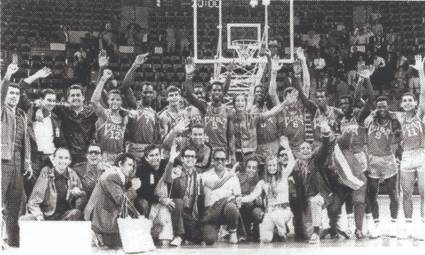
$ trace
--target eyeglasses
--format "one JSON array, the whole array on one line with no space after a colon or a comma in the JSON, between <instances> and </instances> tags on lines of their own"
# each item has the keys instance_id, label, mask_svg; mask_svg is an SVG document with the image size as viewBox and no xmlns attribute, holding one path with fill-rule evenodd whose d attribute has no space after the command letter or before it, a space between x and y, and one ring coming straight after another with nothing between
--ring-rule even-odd
<instances>
[{"instance_id":1,"label":"eyeglasses","mask_svg":"<svg viewBox=\"0 0 425 255\"><path fill-rule=\"evenodd\" d=\"M223 161L223 162L227 159L225 158L214 158L215 161Z\"/></svg>"},{"instance_id":2,"label":"eyeglasses","mask_svg":"<svg viewBox=\"0 0 425 255\"><path fill-rule=\"evenodd\" d=\"M184 155L185 158L196 158L196 156L194 155Z\"/></svg>"},{"instance_id":3,"label":"eyeglasses","mask_svg":"<svg viewBox=\"0 0 425 255\"><path fill-rule=\"evenodd\" d=\"M93 155L98 155L102 153L99 151L88 151L88 154Z\"/></svg>"}]
</instances>

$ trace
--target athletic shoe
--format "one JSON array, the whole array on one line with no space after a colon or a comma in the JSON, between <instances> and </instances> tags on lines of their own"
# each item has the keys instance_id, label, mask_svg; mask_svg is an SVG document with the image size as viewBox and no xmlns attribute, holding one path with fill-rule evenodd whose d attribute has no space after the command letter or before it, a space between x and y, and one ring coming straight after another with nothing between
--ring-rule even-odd
<instances>
[{"instance_id":1,"label":"athletic shoe","mask_svg":"<svg viewBox=\"0 0 425 255\"><path fill-rule=\"evenodd\" d=\"M408 239L412 237L412 223L405 223L404 227L400 230L398 236L397 234L398 239Z\"/></svg>"},{"instance_id":2,"label":"athletic shoe","mask_svg":"<svg viewBox=\"0 0 425 255\"><path fill-rule=\"evenodd\" d=\"M363 222L365 223L363 227L363 230L365 230L365 235L368 237L370 237L372 229L373 229L374 225L375 225L371 214L366 214L366 220Z\"/></svg>"},{"instance_id":3,"label":"athletic shoe","mask_svg":"<svg viewBox=\"0 0 425 255\"><path fill-rule=\"evenodd\" d=\"M347 215L347 227L345 232L351 237L355 231L354 232L355 228L355 224L354 215L350 214L351 215Z\"/></svg>"},{"instance_id":4,"label":"athletic shoe","mask_svg":"<svg viewBox=\"0 0 425 255\"><path fill-rule=\"evenodd\" d=\"M319 234L315 233L313 233L309 241L309 244L319 244L320 242L320 238Z\"/></svg>"},{"instance_id":5,"label":"athletic shoe","mask_svg":"<svg viewBox=\"0 0 425 255\"><path fill-rule=\"evenodd\" d=\"M171 246L180 247L182 243L183 240L182 239L180 236L175 237L173 240L172 240L170 244Z\"/></svg>"},{"instance_id":6,"label":"athletic shoe","mask_svg":"<svg viewBox=\"0 0 425 255\"><path fill-rule=\"evenodd\" d=\"M374 239L379 238L381 235L381 231L379 225L380 224L375 224L371 227L373 228L369 228L369 238Z\"/></svg>"},{"instance_id":7,"label":"athletic shoe","mask_svg":"<svg viewBox=\"0 0 425 255\"><path fill-rule=\"evenodd\" d=\"M421 241L425 241L425 228L424 226L425 224L421 223L422 224L418 224L418 226L415 226L414 231L412 233L412 237L414 240Z\"/></svg>"},{"instance_id":8,"label":"athletic shoe","mask_svg":"<svg viewBox=\"0 0 425 255\"><path fill-rule=\"evenodd\" d=\"M390 222L388 226L387 231L385 231L385 235L391 238L396 238L398 235L400 231L399 227L398 226L397 222Z\"/></svg>"},{"instance_id":9,"label":"athletic shoe","mask_svg":"<svg viewBox=\"0 0 425 255\"><path fill-rule=\"evenodd\" d=\"M237 234L236 232L231 232L229 238L229 242L232 244L236 244L238 243L238 239Z\"/></svg>"}]
</instances>

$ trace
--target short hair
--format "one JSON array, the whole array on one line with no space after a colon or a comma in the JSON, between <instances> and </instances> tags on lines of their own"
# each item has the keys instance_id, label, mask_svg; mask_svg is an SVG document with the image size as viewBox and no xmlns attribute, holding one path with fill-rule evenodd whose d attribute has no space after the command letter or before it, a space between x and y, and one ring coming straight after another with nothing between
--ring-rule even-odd
<instances>
[{"instance_id":1,"label":"short hair","mask_svg":"<svg viewBox=\"0 0 425 255\"><path fill-rule=\"evenodd\" d=\"M195 124L191 127L192 130L196 128L201 129L203 129L204 131L205 127L206 126L201 125L203 124L197 123Z\"/></svg>"},{"instance_id":2,"label":"short hair","mask_svg":"<svg viewBox=\"0 0 425 255\"><path fill-rule=\"evenodd\" d=\"M285 96L295 90L297 89L291 86L290 86L286 88L285 88L283 92L284 97L287 97Z\"/></svg>"},{"instance_id":3,"label":"short hair","mask_svg":"<svg viewBox=\"0 0 425 255\"><path fill-rule=\"evenodd\" d=\"M215 81L211 83L211 89L214 85L218 85L222 87L223 89L223 83L219 81Z\"/></svg>"},{"instance_id":4,"label":"short hair","mask_svg":"<svg viewBox=\"0 0 425 255\"><path fill-rule=\"evenodd\" d=\"M315 92L316 96L318 92L319 93L325 93L325 96L329 95L327 94L327 90L325 89L319 88L321 89L317 89Z\"/></svg>"},{"instance_id":5,"label":"short hair","mask_svg":"<svg viewBox=\"0 0 425 255\"><path fill-rule=\"evenodd\" d=\"M81 91L83 94L83 87L81 85L77 84L74 84L70 86L66 91L66 96L68 99L71 90L76 90L76 89Z\"/></svg>"},{"instance_id":6,"label":"short hair","mask_svg":"<svg viewBox=\"0 0 425 255\"><path fill-rule=\"evenodd\" d=\"M277 156L278 155L279 156L282 151L287 151L289 149L290 151L290 148L285 148L287 147L280 146L278 150Z\"/></svg>"},{"instance_id":7,"label":"short hair","mask_svg":"<svg viewBox=\"0 0 425 255\"><path fill-rule=\"evenodd\" d=\"M353 100L352 96L348 95L344 95L340 97L338 101L340 102L340 101L344 99L348 99L349 101L350 106L353 102Z\"/></svg>"},{"instance_id":8,"label":"short hair","mask_svg":"<svg viewBox=\"0 0 425 255\"><path fill-rule=\"evenodd\" d=\"M258 86L257 84L254 88L254 93L257 89L258 88L260 87L263 91L264 93L265 89L264 86L260 84Z\"/></svg>"},{"instance_id":9,"label":"short hair","mask_svg":"<svg viewBox=\"0 0 425 255\"><path fill-rule=\"evenodd\" d=\"M58 149L57 147L53 153L53 156L56 156L56 153L60 150L66 150L69 154L71 158L71 154L69 149L65 147L58 147Z\"/></svg>"},{"instance_id":10,"label":"short hair","mask_svg":"<svg viewBox=\"0 0 425 255\"><path fill-rule=\"evenodd\" d=\"M201 84L198 83L194 85L194 89L197 88L202 88L200 89L205 90L204 86Z\"/></svg>"},{"instance_id":11,"label":"short hair","mask_svg":"<svg viewBox=\"0 0 425 255\"><path fill-rule=\"evenodd\" d=\"M117 89L110 89L112 90L108 91L108 97L113 94L119 95L122 96L120 91Z\"/></svg>"},{"instance_id":12,"label":"short hair","mask_svg":"<svg viewBox=\"0 0 425 255\"><path fill-rule=\"evenodd\" d=\"M151 83L147 82L142 85L142 91L146 86L150 86L153 87L153 85Z\"/></svg>"},{"instance_id":13,"label":"short hair","mask_svg":"<svg viewBox=\"0 0 425 255\"><path fill-rule=\"evenodd\" d=\"M9 87L11 87L21 90L21 86L17 83L11 83L10 82Z\"/></svg>"},{"instance_id":14,"label":"short hair","mask_svg":"<svg viewBox=\"0 0 425 255\"><path fill-rule=\"evenodd\" d=\"M103 152L102 148L99 144L93 143L91 145L90 143L87 149L87 153L89 150L89 148L95 146L93 147L98 147L99 148L101 153Z\"/></svg>"},{"instance_id":15,"label":"short hair","mask_svg":"<svg viewBox=\"0 0 425 255\"><path fill-rule=\"evenodd\" d=\"M57 95L55 91L52 89L46 89L42 90L42 91L40 95L40 96L43 100L46 96L46 95L51 94Z\"/></svg>"},{"instance_id":16,"label":"short hair","mask_svg":"<svg viewBox=\"0 0 425 255\"><path fill-rule=\"evenodd\" d=\"M386 101L388 104L390 100L389 99L387 96L378 96L376 100L376 103L383 101Z\"/></svg>"},{"instance_id":17,"label":"short hair","mask_svg":"<svg viewBox=\"0 0 425 255\"><path fill-rule=\"evenodd\" d=\"M196 151L195 147L194 147L190 145L188 146L187 146L182 150L181 155L183 157L184 157L186 152L190 150L190 151L194 151L196 156Z\"/></svg>"},{"instance_id":18,"label":"short hair","mask_svg":"<svg viewBox=\"0 0 425 255\"><path fill-rule=\"evenodd\" d=\"M132 154L128 153L122 153L118 155L115 160L114 163L115 166L119 166L119 163L123 164L127 159L130 159L134 161L135 163L136 161L136 160L134 156Z\"/></svg>"},{"instance_id":19,"label":"short hair","mask_svg":"<svg viewBox=\"0 0 425 255\"><path fill-rule=\"evenodd\" d=\"M167 91L167 97L168 95L168 94L174 92L179 92L180 94L180 89L172 85L168 87L166 91Z\"/></svg>"},{"instance_id":20,"label":"short hair","mask_svg":"<svg viewBox=\"0 0 425 255\"><path fill-rule=\"evenodd\" d=\"M404 93L403 93L401 97L401 99L406 96L410 96L414 98L414 100L418 100L417 99L414 93L413 93L409 91L408 91Z\"/></svg>"},{"instance_id":21,"label":"short hair","mask_svg":"<svg viewBox=\"0 0 425 255\"><path fill-rule=\"evenodd\" d=\"M159 147L157 145L153 144L149 144L145 149L144 151L144 155L145 157L149 154L154 150L157 149L159 150Z\"/></svg>"},{"instance_id":22,"label":"short hair","mask_svg":"<svg viewBox=\"0 0 425 255\"><path fill-rule=\"evenodd\" d=\"M227 158L227 153L224 148L216 148L213 152L212 156L215 157L215 155L219 152L223 152L226 156Z\"/></svg>"}]
</instances>

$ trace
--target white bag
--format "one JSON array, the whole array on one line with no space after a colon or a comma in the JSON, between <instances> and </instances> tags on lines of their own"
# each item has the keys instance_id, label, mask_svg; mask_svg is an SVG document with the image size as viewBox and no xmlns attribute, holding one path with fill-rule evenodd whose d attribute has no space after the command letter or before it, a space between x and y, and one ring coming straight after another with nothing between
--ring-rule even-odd
<instances>
[{"instance_id":1,"label":"white bag","mask_svg":"<svg viewBox=\"0 0 425 255\"><path fill-rule=\"evenodd\" d=\"M117 218L120 236L124 252L129 254L134 253L138 253L150 251L155 250L155 246L151 234L151 230L152 224L151 220L142 217L135 219L129 217L125 218Z\"/></svg>"}]
</instances>

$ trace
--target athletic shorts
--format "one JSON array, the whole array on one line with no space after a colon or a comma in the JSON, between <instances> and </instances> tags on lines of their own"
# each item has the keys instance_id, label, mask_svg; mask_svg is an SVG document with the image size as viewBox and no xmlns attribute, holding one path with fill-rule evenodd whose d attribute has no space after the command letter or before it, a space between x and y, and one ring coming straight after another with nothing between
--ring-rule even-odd
<instances>
[{"instance_id":1,"label":"athletic shorts","mask_svg":"<svg viewBox=\"0 0 425 255\"><path fill-rule=\"evenodd\" d=\"M425 171L425 156L424 149L420 149L405 151L404 152L403 150L402 159L400 163L400 171L408 172L421 171Z\"/></svg>"},{"instance_id":2,"label":"athletic shorts","mask_svg":"<svg viewBox=\"0 0 425 255\"><path fill-rule=\"evenodd\" d=\"M365 152L362 151L358 153L354 153L354 157L356 158L359 163L361 167L361 171L362 173L366 171L368 166L367 156L366 156Z\"/></svg>"},{"instance_id":3,"label":"athletic shorts","mask_svg":"<svg viewBox=\"0 0 425 255\"><path fill-rule=\"evenodd\" d=\"M397 174L397 164L394 155L380 156L369 155L369 178L378 179L387 179Z\"/></svg>"}]
</instances>

